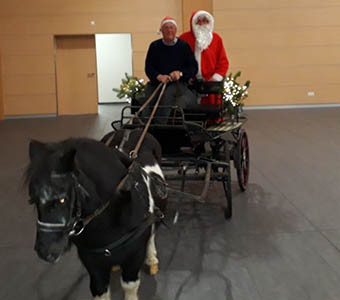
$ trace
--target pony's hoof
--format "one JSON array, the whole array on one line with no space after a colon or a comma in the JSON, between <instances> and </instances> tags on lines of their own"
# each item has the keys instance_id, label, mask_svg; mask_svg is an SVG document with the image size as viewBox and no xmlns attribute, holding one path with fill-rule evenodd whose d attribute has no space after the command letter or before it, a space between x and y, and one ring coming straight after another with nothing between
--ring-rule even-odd
<instances>
[{"instance_id":1,"label":"pony's hoof","mask_svg":"<svg viewBox=\"0 0 340 300\"><path fill-rule=\"evenodd\" d=\"M158 272L159 270L157 262L156 264L153 264L149 266L150 270L150 275L156 275Z\"/></svg>"},{"instance_id":2,"label":"pony's hoof","mask_svg":"<svg viewBox=\"0 0 340 300\"><path fill-rule=\"evenodd\" d=\"M116 265L112 267L111 271L114 272L119 271L120 270L120 266L118 265Z\"/></svg>"}]
</instances>

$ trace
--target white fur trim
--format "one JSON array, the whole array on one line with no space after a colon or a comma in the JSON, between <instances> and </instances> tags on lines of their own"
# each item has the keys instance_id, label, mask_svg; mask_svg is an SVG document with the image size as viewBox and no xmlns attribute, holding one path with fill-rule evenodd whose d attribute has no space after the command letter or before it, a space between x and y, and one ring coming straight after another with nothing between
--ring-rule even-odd
<instances>
[{"instance_id":1,"label":"white fur trim","mask_svg":"<svg viewBox=\"0 0 340 300\"><path fill-rule=\"evenodd\" d=\"M223 80L223 76L219 75L221 74L215 73L214 73L212 77L214 79L217 81L222 81Z\"/></svg>"},{"instance_id":2,"label":"white fur trim","mask_svg":"<svg viewBox=\"0 0 340 300\"><path fill-rule=\"evenodd\" d=\"M201 55L202 51L196 44L195 49L195 57L198 64L198 71L196 75L197 80L198 79L202 79L203 77L202 78L201 65Z\"/></svg>"},{"instance_id":3,"label":"white fur trim","mask_svg":"<svg viewBox=\"0 0 340 300\"><path fill-rule=\"evenodd\" d=\"M175 25L177 28L177 24L175 20L171 19L167 19L163 21L162 21L161 25L161 29L163 25L167 23L171 23Z\"/></svg>"},{"instance_id":4,"label":"white fur trim","mask_svg":"<svg viewBox=\"0 0 340 300\"><path fill-rule=\"evenodd\" d=\"M139 279L135 281L128 282L124 282L122 278L121 279L121 285L124 291L124 300L138 300L138 289L140 284L140 280Z\"/></svg>"},{"instance_id":5,"label":"white fur trim","mask_svg":"<svg viewBox=\"0 0 340 300\"><path fill-rule=\"evenodd\" d=\"M194 27L195 24L196 26L196 22L198 18L198 17L202 16L206 16L212 26L212 31L214 27L214 19L212 15L208 12L203 10L200 10L196 12L192 19L192 24L190 24Z\"/></svg>"}]
</instances>

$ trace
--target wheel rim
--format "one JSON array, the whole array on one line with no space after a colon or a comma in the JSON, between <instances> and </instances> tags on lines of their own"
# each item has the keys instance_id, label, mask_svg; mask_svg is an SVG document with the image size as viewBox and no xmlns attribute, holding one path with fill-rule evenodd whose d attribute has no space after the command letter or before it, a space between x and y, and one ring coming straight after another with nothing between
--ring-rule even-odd
<instances>
[{"instance_id":1,"label":"wheel rim","mask_svg":"<svg viewBox=\"0 0 340 300\"><path fill-rule=\"evenodd\" d=\"M230 168L230 164L229 167L220 168L222 172L228 171L229 175L222 178L222 183L224 191L227 204L228 205L224 207L224 213L225 219L228 219L232 217L232 198L231 185ZM226 156L230 154L226 150L227 145L222 146L222 155L223 161L227 162L231 162L230 161L229 157Z\"/></svg>"},{"instance_id":2,"label":"wheel rim","mask_svg":"<svg viewBox=\"0 0 340 300\"><path fill-rule=\"evenodd\" d=\"M247 185L249 177L249 148L247 136L245 133L243 133L241 141L241 147L240 168L241 178L241 182L244 188Z\"/></svg>"}]
</instances>

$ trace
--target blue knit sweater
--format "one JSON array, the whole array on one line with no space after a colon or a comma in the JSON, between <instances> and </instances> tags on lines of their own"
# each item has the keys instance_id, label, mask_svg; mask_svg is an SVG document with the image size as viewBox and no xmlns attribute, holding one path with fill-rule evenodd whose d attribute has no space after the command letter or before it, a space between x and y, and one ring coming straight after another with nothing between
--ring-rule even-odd
<instances>
[{"instance_id":1,"label":"blue knit sweater","mask_svg":"<svg viewBox=\"0 0 340 300\"><path fill-rule=\"evenodd\" d=\"M180 80L186 82L191 78L195 76L198 70L198 66L193 53L189 45L185 41L178 39L175 45L168 46L163 43L162 38L151 43L148 50L146 59L145 64L145 70L146 74L152 83L158 83L156 78L159 74L166 75L170 74L173 71L181 71L183 75Z\"/></svg>"}]
</instances>

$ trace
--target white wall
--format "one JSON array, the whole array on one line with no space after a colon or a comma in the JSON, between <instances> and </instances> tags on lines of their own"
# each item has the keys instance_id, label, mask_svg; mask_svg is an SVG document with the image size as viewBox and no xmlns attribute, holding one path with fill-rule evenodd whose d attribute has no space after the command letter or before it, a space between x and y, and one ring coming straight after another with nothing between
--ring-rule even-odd
<instances>
[{"instance_id":1,"label":"white wall","mask_svg":"<svg viewBox=\"0 0 340 300\"><path fill-rule=\"evenodd\" d=\"M112 91L112 88L119 88L122 78L125 77L125 72L132 76L132 57L131 34L95 34L96 46L97 69L98 91L98 103L121 102L125 100L116 98L117 93Z\"/></svg>"}]
</instances>

